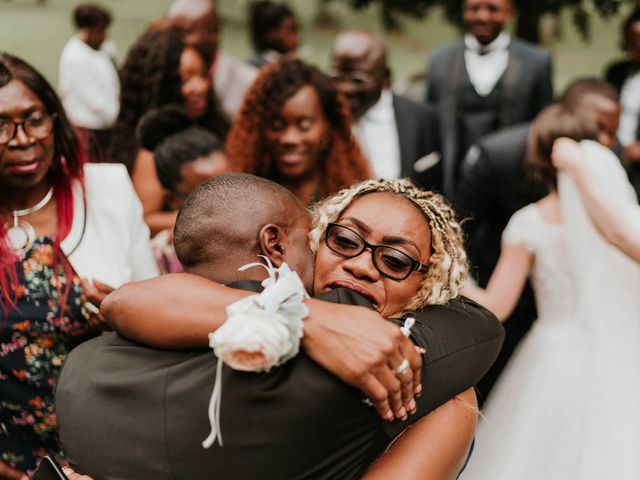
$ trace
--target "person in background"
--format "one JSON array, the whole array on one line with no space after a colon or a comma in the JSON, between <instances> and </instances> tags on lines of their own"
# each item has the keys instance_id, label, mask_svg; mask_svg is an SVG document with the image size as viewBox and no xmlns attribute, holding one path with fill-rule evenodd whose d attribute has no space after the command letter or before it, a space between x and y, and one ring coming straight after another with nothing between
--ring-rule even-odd
<instances>
[{"instance_id":1,"label":"person in background","mask_svg":"<svg viewBox=\"0 0 640 480\"><path fill-rule=\"evenodd\" d=\"M427 74L427 102L438 108L440 121L441 145L443 157L443 192L449 199L453 199L462 160L468 149L483 136L506 127L531 120L542 108L551 103L553 95L551 77L551 57L546 51L519 39L511 37L504 29L513 12L512 0L464 0L463 19L468 31L463 40L439 49L431 57Z\"/></svg>"},{"instance_id":2,"label":"person in background","mask_svg":"<svg viewBox=\"0 0 640 480\"><path fill-rule=\"evenodd\" d=\"M455 205L458 216L466 220L462 223L466 234L467 251L470 260L472 276L481 287L486 286L500 256L501 248L501 236L512 215L522 208L543 198L548 192L546 184L539 179L532 178L526 169L527 149L531 124L525 123L510 127L484 137L470 148L463 162L460 178L456 190ZM579 106L585 115L594 116L601 135L601 143L611 148L615 147L619 110L618 98L614 89L605 81L595 78L581 78L571 83L560 98L560 102L573 108ZM488 373L477 386L481 401L487 398L493 385L516 347L537 316L533 293L528 282L510 317L505 322L505 342L498 358Z\"/></svg>"},{"instance_id":3,"label":"person in background","mask_svg":"<svg viewBox=\"0 0 640 480\"><path fill-rule=\"evenodd\" d=\"M355 123L354 130L371 163L375 177L390 179L408 177L423 188L440 191L442 186L442 174L440 162L438 120L435 110L428 106L420 104L393 93L390 88L390 72L387 62L386 47L383 39L378 35L369 32L353 30L344 32L337 37L333 47L331 65L329 73L336 87L348 100Z\"/></svg>"},{"instance_id":4,"label":"person in background","mask_svg":"<svg viewBox=\"0 0 640 480\"><path fill-rule=\"evenodd\" d=\"M241 106L245 94L258 75L258 69L218 48L220 21L213 0L175 0L168 11L167 18L171 23L185 30L187 34L185 40L188 45L198 48L212 62L209 72L215 94L219 100L222 109L228 119L233 119Z\"/></svg>"},{"instance_id":5,"label":"person in background","mask_svg":"<svg viewBox=\"0 0 640 480\"><path fill-rule=\"evenodd\" d=\"M228 137L226 147L234 171L249 173L268 178L286 187L305 205L320 199L371 176L369 165L352 133L349 108L346 102L333 85L331 80L314 67L306 64L300 60L285 60L263 67L259 77L247 94L245 101Z\"/></svg>"},{"instance_id":6,"label":"person in background","mask_svg":"<svg viewBox=\"0 0 640 480\"><path fill-rule=\"evenodd\" d=\"M568 174L575 183L589 216L604 239L634 260L640 263L640 208L635 201L617 201L600 188L599 171L599 165L590 165L586 158L584 152L577 143L566 138L555 141L551 157L555 168Z\"/></svg>"},{"instance_id":7,"label":"person in background","mask_svg":"<svg viewBox=\"0 0 640 480\"><path fill-rule=\"evenodd\" d=\"M229 163L224 152L222 140L212 133L194 124L181 107L174 105L170 105L149 111L142 118L138 126L138 142L143 149L152 152L158 179L166 194L167 202L171 209L177 211L187 197L194 189L207 180L229 171ZM165 229L153 237L151 244L161 273L174 273L184 271L175 254L172 229Z\"/></svg>"},{"instance_id":8,"label":"person in background","mask_svg":"<svg viewBox=\"0 0 640 480\"><path fill-rule=\"evenodd\" d=\"M529 274L536 296L538 318L512 357L485 405L486 424L480 425L475 451L467 473L469 479L565 479L636 478L640 473L640 461L634 454L640 445L640 434L636 427L638 418L640 355L638 348L640 301L637 295L629 295L640 288L640 266L607 244L590 221L578 190L570 177L556 171L551 158L559 154L560 142L568 142L580 151L584 164L598 168L599 185L613 203L638 208L636 197L618 158L602 141L611 138L601 132L596 118L564 97L563 102L547 107L532 123L527 161L533 173L547 183L549 193L540 201L527 205L512 216L503 234L500 258L485 290L469 285L465 293L494 312L501 319L506 318L515 304Z\"/></svg>"},{"instance_id":9,"label":"person in background","mask_svg":"<svg viewBox=\"0 0 640 480\"><path fill-rule=\"evenodd\" d=\"M281 3L276 3L269 0L262 0L250 4L249 11L250 15L249 24L251 35L251 42L257 55L248 62L259 69L266 64L278 61L284 55L291 59L296 56L299 43L298 23L293 11L288 5Z\"/></svg>"},{"instance_id":10,"label":"person in background","mask_svg":"<svg viewBox=\"0 0 640 480\"><path fill-rule=\"evenodd\" d=\"M79 32L66 43L60 58L59 73L59 90L65 110L72 124L80 129L86 140L91 161L102 161L109 145L111 130L118 114L119 104L120 84L113 57L113 44L106 40L107 30L111 22L111 17L107 11L95 4L78 4L73 13L74 22Z\"/></svg>"},{"instance_id":11,"label":"person in background","mask_svg":"<svg viewBox=\"0 0 640 480\"><path fill-rule=\"evenodd\" d=\"M152 152L140 148L133 133L141 117L149 110L169 104L181 105L192 120L221 138L225 138L228 128L227 120L217 107L207 74L207 64L198 50L185 44L182 31L174 27L152 29L146 33L132 46L122 71L122 98L120 112L114 128L113 140L109 154L109 161L123 163L131 169L134 186L142 203L146 222L153 236L161 230L173 227L176 213L167 205L164 192L157 178Z\"/></svg>"},{"instance_id":12,"label":"person in background","mask_svg":"<svg viewBox=\"0 0 640 480\"><path fill-rule=\"evenodd\" d=\"M618 131L618 137L623 149L623 157L636 191L640 191L640 128L639 124L640 112L640 6L627 17L623 25L623 32L622 45L627 58L611 65L607 69L605 77L619 92L622 109Z\"/></svg>"},{"instance_id":13,"label":"person in background","mask_svg":"<svg viewBox=\"0 0 640 480\"><path fill-rule=\"evenodd\" d=\"M150 249L148 229L142 220L142 210L124 166L108 164L84 164L85 156L75 131L53 89L33 67L6 53L0 53L0 350L0 479L15 479L33 473L37 459L48 453L60 454L53 397L58 374L68 352L81 342L98 334L104 322L98 311L102 299L115 288L128 281L156 276L158 272Z\"/></svg>"}]
</instances>

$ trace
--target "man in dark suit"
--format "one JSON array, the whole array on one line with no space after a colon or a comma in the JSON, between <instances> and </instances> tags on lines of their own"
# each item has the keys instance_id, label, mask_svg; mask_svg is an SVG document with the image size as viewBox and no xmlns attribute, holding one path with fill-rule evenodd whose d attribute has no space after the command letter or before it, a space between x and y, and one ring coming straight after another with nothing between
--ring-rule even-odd
<instances>
[{"instance_id":1,"label":"man in dark suit","mask_svg":"<svg viewBox=\"0 0 640 480\"><path fill-rule=\"evenodd\" d=\"M510 127L485 137L469 149L462 166L460 179L457 184L455 200L456 210L463 223L468 239L467 251L472 267L471 271L480 286L485 287L499 259L502 232L513 214L528 204L536 201L547 195L547 186L540 180L529 177L526 170L527 145L530 123ZM620 108L615 91L604 81L592 78L579 79L567 87L560 100L567 108L580 110L586 115L594 115L600 130L599 141L610 148L614 148ZM505 323L505 342L499 357L488 373L477 386L482 401L487 395L513 351L536 317L535 303L532 290L527 286L514 310Z\"/></svg>"},{"instance_id":2,"label":"man in dark suit","mask_svg":"<svg viewBox=\"0 0 640 480\"><path fill-rule=\"evenodd\" d=\"M61 437L68 460L79 471L103 479L221 478L357 478L385 446L410 423L477 381L498 351L502 332L491 314L469 300L458 299L445 306L431 308L417 316L411 339L427 349L422 375L424 393L417 401L418 414L405 422L384 422L363 401L362 393L350 387L312 360L309 346L289 362L266 373L249 373L223 368L221 426L225 447L215 444L207 451L200 446L210 429L206 411L216 374L216 358L208 351L166 351L145 347L110 333L78 347L66 360L56 392L56 405ZM183 208L193 210L193 215L178 217L175 236L189 242L196 264L183 260L185 267L224 281L233 276L245 275L238 288L260 289L259 283L247 280L263 278L262 268L238 273L235 266L254 260L257 252L266 255L278 266L283 260L294 264L309 254L308 246L291 243L296 227L290 227L294 218L304 216L304 208L284 189L264 179L238 174L212 180L196 191ZM236 229L202 228L212 218L224 223L237 216L237 211L249 212L257 200L262 204L258 216L277 214L266 225L256 224L238 239L228 257L211 258L210 253L226 249ZM335 301L366 306L367 300L347 290L337 289L327 294ZM305 342L322 343L328 331L317 337L306 323L314 319L312 314L305 321ZM248 177L257 185L248 196L246 187L233 197L231 190ZM257 194L261 187L276 195L268 202ZM346 351L333 347L327 355L348 356ZM251 219L243 219L242 225L247 226ZM218 185L217 195L209 189Z\"/></svg>"},{"instance_id":3,"label":"man in dark suit","mask_svg":"<svg viewBox=\"0 0 640 480\"><path fill-rule=\"evenodd\" d=\"M338 90L342 92L348 100L355 120L354 130L371 163L375 176L388 179L408 177L424 188L440 191L442 174L440 164L439 132L437 116L434 109L392 93L390 89L390 71L387 63L385 41L378 35L365 31L347 31L337 37L333 48L330 73Z\"/></svg>"},{"instance_id":4,"label":"man in dark suit","mask_svg":"<svg viewBox=\"0 0 640 480\"><path fill-rule=\"evenodd\" d=\"M435 51L432 55L427 74L427 103L437 107L440 121L441 143L443 156L444 194L452 200L459 173L461 162L469 147L475 143L483 136L503 128L531 120L541 109L552 101L551 58L547 52L528 43L510 36L502 29L513 13L511 0L466 0L464 4L464 18L468 31L463 40Z\"/></svg>"}]
</instances>

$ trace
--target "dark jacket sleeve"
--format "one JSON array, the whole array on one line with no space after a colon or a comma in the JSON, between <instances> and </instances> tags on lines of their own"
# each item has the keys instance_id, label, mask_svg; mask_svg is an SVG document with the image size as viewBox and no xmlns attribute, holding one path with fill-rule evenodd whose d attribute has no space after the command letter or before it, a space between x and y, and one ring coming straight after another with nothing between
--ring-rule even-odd
<instances>
[{"instance_id":1,"label":"dark jacket sleeve","mask_svg":"<svg viewBox=\"0 0 640 480\"><path fill-rule=\"evenodd\" d=\"M414 315L416 322L412 330L411 339L426 350L423 360L422 382L423 386L423 394L417 400L419 410L422 414L431 411L479 381L492 365L500 351L504 337L504 329L495 316L487 309L465 297L459 297L445 305L428 307ZM401 324L404 320L392 320Z\"/></svg>"},{"instance_id":2,"label":"dark jacket sleeve","mask_svg":"<svg viewBox=\"0 0 640 480\"><path fill-rule=\"evenodd\" d=\"M430 306L414 315L416 322L411 331L411 338L416 345L423 347L426 351L423 357L422 376L423 394L417 399L418 413L409 418L414 421L428 413L463 391L471 387L483 377L495 360L500 350L504 337L504 329L496 317L487 309L465 297L460 297L451 301L446 305ZM333 302L366 306L368 302L361 296L348 290L338 289L318 297ZM393 436L407 426L406 422L395 421L388 424L387 431ZM399 326L404 323L404 319L390 319Z\"/></svg>"}]
</instances>

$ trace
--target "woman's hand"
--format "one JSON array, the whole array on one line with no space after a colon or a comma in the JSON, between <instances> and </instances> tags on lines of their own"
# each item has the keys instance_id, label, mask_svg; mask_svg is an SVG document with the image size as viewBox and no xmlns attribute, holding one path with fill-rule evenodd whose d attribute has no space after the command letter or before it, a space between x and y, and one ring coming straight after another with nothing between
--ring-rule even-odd
<instances>
[{"instance_id":1,"label":"woman's hand","mask_svg":"<svg viewBox=\"0 0 640 480\"><path fill-rule=\"evenodd\" d=\"M70 480L93 480L93 478L86 475L82 475L78 473L75 472L72 468L68 466L63 466L62 469L64 473L68 478Z\"/></svg>"},{"instance_id":2,"label":"woman's hand","mask_svg":"<svg viewBox=\"0 0 640 480\"><path fill-rule=\"evenodd\" d=\"M0 480L28 480L28 476L25 473L12 468L5 463L0 459Z\"/></svg>"},{"instance_id":3,"label":"woman's hand","mask_svg":"<svg viewBox=\"0 0 640 480\"><path fill-rule=\"evenodd\" d=\"M82 312L89 325L93 328L97 328L101 330L110 330L103 316L100 312L100 307L105 297L109 294L114 291L114 288L94 279L90 281L85 278L81 278L80 281L83 292L81 296L82 308Z\"/></svg>"},{"instance_id":4,"label":"woman's hand","mask_svg":"<svg viewBox=\"0 0 640 480\"><path fill-rule=\"evenodd\" d=\"M564 171L572 177L574 177L580 170L584 155L584 154L579 144L574 140L564 137L555 140L551 155L551 159L555 168Z\"/></svg>"},{"instance_id":5,"label":"woman's hand","mask_svg":"<svg viewBox=\"0 0 640 480\"><path fill-rule=\"evenodd\" d=\"M376 312L363 307L333 304L312 299L307 302L311 308L309 317L304 321L304 334L302 345L306 352L312 359L346 383L359 389L370 399L379 416L387 420L402 419L416 410L414 395L421 392L420 376L422 361L420 353L411 341L403 335L399 327L385 320ZM406 358L409 366L404 375L395 372Z\"/></svg>"}]
</instances>

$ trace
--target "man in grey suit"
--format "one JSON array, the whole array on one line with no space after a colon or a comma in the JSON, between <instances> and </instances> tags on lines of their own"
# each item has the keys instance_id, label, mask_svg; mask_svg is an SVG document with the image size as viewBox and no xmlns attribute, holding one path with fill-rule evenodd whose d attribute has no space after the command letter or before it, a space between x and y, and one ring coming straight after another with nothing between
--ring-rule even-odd
<instances>
[{"instance_id":1,"label":"man in grey suit","mask_svg":"<svg viewBox=\"0 0 640 480\"><path fill-rule=\"evenodd\" d=\"M78 347L67 358L56 390L56 409L64 451L73 467L100 480L186 478L194 480L209 478L360 478L365 468L386 445L409 424L403 421L385 422L362 401L363 395L317 364L304 342L312 342L316 351L331 333L325 327L312 336L311 316L306 319L302 351L290 361L264 374L222 369L221 427L224 437L224 447L215 444L207 451L201 445L209 430L207 406L216 375L216 358L209 350L171 351L154 349L131 342L111 332ZM278 265L284 260L303 269L302 279L310 282L302 264L311 255L305 240L305 208L285 189L265 179L237 173L216 178L199 187L185 203L176 223L176 249L186 268L212 279L243 278L237 288L260 289L260 282L249 282L265 274L261 268L238 272L236 266L251 261L261 252ZM474 383L489 366L500 347L502 330L492 313L465 299L454 299L449 305L435 307L417 315L411 338L428 350L422 370L423 395L417 399L418 414L426 413ZM338 289L328 292L334 301L365 306L371 302L348 290ZM354 360L357 355L344 354L353 344L346 336L329 351ZM398 328L378 320L386 328ZM250 210L258 202L262 208ZM240 219L236 212L247 212Z\"/></svg>"},{"instance_id":2,"label":"man in grey suit","mask_svg":"<svg viewBox=\"0 0 640 480\"><path fill-rule=\"evenodd\" d=\"M434 109L390 92L390 71L387 63L385 42L380 36L370 32L353 30L342 33L337 37L333 47L330 74L338 90L342 92L348 100L355 120L354 131L372 166L375 176L390 179L404 177L410 178L417 184L426 189L441 191L441 174L438 120Z\"/></svg>"},{"instance_id":3,"label":"man in grey suit","mask_svg":"<svg viewBox=\"0 0 640 480\"><path fill-rule=\"evenodd\" d=\"M468 31L463 40L436 50L432 55L427 74L427 102L437 107L439 113L443 164L444 194L452 200L462 159L469 147L475 143L483 136L508 126L529 121L544 107L552 101L551 58L547 52L528 43L512 37L502 29L512 14L512 0L466 0L464 4L464 18Z\"/></svg>"}]
</instances>

